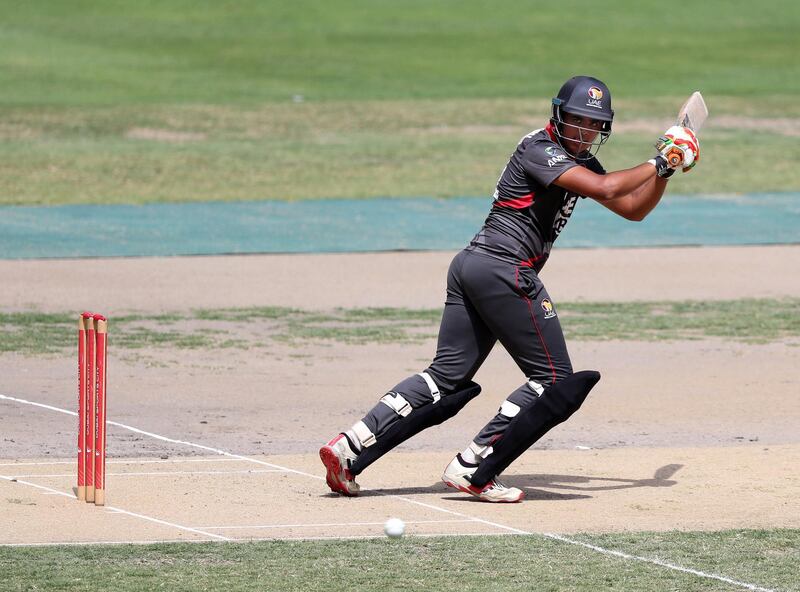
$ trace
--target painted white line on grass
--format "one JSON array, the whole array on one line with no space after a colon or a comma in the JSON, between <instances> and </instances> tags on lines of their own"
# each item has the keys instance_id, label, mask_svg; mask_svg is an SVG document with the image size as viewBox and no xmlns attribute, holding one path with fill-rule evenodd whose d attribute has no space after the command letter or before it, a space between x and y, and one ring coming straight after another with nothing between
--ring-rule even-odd
<instances>
[{"instance_id":1,"label":"painted white line on grass","mask_svg":"<svg viewBox=\"0 0 800 592\"><path fill-rule=\"evenodd\" d=\"M214 533L204 532L198 529L193 528L162 520L141 514L134 513L123 509L110 506L103 507L111 513L118 513L135 517L162 525L171 527L220 540L229 541L232 539ZM58 495L75 500L73 495L44 486L34 483L22 480L9 476L0 475L0 479L29 486L46 492L52 495Z\"/></svg>"},{"instance_id":2,"label":"painted white line on grass","mask_svg":"<svg viewBox=\"0 0 800 592\"><path fill-rule=\"evenodd\" d=\"M164 471L142 472L123 472L107 473L106 476L165 476L188 475L222 475L245 474L282 473L288 472L281 469L248 469L250 470L223 471ZM52 478L75 477L75 472L64 474L51 474L47 473L37 474L14 475L15 478L24 478L43 477Z\"/></svg>"},{"instance_id":3,"label":"painted white line on grass","mask_svg":"<svg viewBox=\"0 0 800 592\"><path fill-rule=\"evenodd\" d=\"M646 562L659 566L705 578L713 579L759 592L777 592L773 589L765 588L731 579L726 577L676 565L659 559L642 557L608 549L552 533L538 533L542 536L573 545L584 547L603 554L628 559Z\"/></svg>"},{"instance_id":4,"label":"painted white line on grass","mask_svg":"<svg viewBox=\"0 0 800 592\"><path fill-rule=\"evenodd\" d=\"M775 592L774 590L735 580L726 577L676 565L658 559L636 556L585 543L559 535L550 533L540 533L523 530L479 518L394 494L387 494L377 490L371 492L383 496L404 501L414 505L449 514L494 527L516 534L541 536L569 544L584 547L600 553L625 559L638 561L662 567L705 578L717 580L757 592ZM142 430L116 422L108 421L108 425L113 425L163 441L184 445L208 451L231 458L236 458L279 469L318 480L323 480L323 477L241 455L190 442L170 438ZM77 415L77 413L55 407L0 394L0 398L72 415ZM211 533L203 533L209 536L216 536ZM346 537L329 537L333 539Z\"/></svg>"}]
</instances>

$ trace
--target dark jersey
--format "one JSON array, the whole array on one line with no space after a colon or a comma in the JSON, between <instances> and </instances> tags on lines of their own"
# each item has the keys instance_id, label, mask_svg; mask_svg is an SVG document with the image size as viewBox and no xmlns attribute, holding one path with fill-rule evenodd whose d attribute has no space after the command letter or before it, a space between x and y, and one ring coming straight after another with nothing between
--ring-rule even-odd
<instances>
[{"instance_id":1,"label":"dark jersey","mask_svg":"<svg viewBox=\"0 0 800 592\"><path fill-rule=\"evenodd\" d=\"M565 226L577 203L579 196L551 183L564 172L575 166L585 166L597 174L606 174L597 158L591 157L580 165L556 142L549 125L546 129L536 130L522 138L498 180L492 207L483 227L470 243L472 248L515 263L524 262L533 266L537 272L543 267L554 242Z\"/></svg>"}]
</instances>

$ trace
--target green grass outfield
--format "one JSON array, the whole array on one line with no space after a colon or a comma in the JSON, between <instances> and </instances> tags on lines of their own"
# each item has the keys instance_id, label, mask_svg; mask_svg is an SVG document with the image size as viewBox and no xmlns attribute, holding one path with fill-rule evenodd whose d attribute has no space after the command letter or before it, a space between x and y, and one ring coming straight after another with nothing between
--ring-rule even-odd
<instances>
[{"instance_id":1,"label":"green grass outfield","mask_svg":"<svg viewBox=\"0 0 800 592\"><path fill-rule=\"evenodd\" d=\"M567 76L586 72L606 79L613 91L620 126L600 156L609 169L633 166L650 157L652 143L691 90L703 89L713 114L704 135L702 163L692 174L673 181L674 191L716 193L798 190L800 149L799 64L797 60L800 5L791 0L764 3L709 1L685 11L645 6L636 1L491 4L485 1L331 2L195 2L171 0L137 2L44 0L30 4L0 0L0 33L0 204L124 203L279 198L488 195L519 137L544 123L550 98Z\"/></svg>"},{"instance_id":2,"label":"green grass outfield","mask_svg":"<svg viewBox=\"0 0 800 592\"><path fill-rule=\"evenodd\" d=\"M161 588L173 591L226 590L233 592L243 590L384 592L388 590L487 591L550 591L645 590L649 592L672 591L721 591L746 590L742 585L686 573L650 563L605 554L586 548L535 535L525 536L444 537L391 540L261 542L240 544L225 543L69 546L22 548L0 547L0 580L9 592L33 590L86 590L147 591ZM778 529L711 532L683 532L574 535L570 539L711 574L767 590L798 591L797 566L800 561L800 531Z\"/></svg>"},{"instance_id":3,"label":"green grass outfield","mask_svg":"<svg viewBox=\"0 0 800 592\"><path fill-rule=\"evenodd\" d=\"M614 81L612 88L622 97L647 98L678 94L688 87L700 87L711 95L758 97L795 94L800 88L796 50L800 8L791 0L761 2L711 0L681 11L630 0L599 2L575 0L549 4L531 0L505 4L485 1L393 0L297 0L290 2L251 0L223 3L212 0L144 0L134 3L123 0L43 0L27 3L1 0L3 50L0 73L3 105L222 104L285 101L300 93L312 100L353 99L534 97L551 94L567 73L591 72Z\"/></svg>"},{"instance_id":4,"label":"green grass outfield","mask_svg":"<svg viewBox=\"0 0 800 592\"><path fill-rule=\"evenodd\" d=\"M311 311L285 307L256 307L252 308L212 309L154 315L131 314L113 317L114 346L122 351L152 347L183 349L206 349L263 347L276 342L300 347L311 341L357 344L390 344L416 342L435 337L442 314L441 309L371 308L352 308L327 311ZM557 308L566 337L570 340L599 341L605 340L672 341L718 338L744 343L760 344L778 341L796 345L800 334L800 298L708 301L603 303L558 303ZM0 352L18 352L28 355L58 354L74 346L75 333L73 315L65 313L0 312L0 330L4 331ZM249 326L249 336L241 335L242 324Z\"/></svg>"}]
</instances>

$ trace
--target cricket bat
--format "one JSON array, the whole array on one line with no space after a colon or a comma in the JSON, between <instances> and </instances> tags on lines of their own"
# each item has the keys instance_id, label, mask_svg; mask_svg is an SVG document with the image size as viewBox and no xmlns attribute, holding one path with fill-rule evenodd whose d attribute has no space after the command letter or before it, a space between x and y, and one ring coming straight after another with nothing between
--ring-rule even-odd
<instances>
[{"instance_id":1,"label":"cricket bat","mask_svg":"<svg viewBox=\"0 0 800 592\"><path fill-rule=\"evenodd\" d=\"M702 95L699 91L695 91L687 100L680 109L676 121L675 125L690 128L696 135L708 117L708 110ZM666 154L667 159L671 166L676 167L683 161L683 152L676 148Z\"/></svg>"}]
</instances>

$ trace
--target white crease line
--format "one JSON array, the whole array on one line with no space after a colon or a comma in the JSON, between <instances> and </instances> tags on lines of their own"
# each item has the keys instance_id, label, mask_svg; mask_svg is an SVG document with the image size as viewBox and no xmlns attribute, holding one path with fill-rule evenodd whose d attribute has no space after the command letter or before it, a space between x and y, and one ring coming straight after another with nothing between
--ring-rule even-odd
<instances>
[{"instance_id":1,"label":"white crease line","mask_svg":"<svg viewBox=\"0 0 800 592\"><path fill-rule=\"evenodd\" d=\"M117 545L148 545L168 543L205 544L224 544L226 541L192 539L188 540L178 539L159 539L161 540L107 541L74 541L52 542L14 543L0 543L0 547L39 547L72 546ZM346 537L311 537L273 538L267 537L259 538L233 539L232 543L249 542L271 542L291 540L295 541L328 540L385 539L385 535L365 535ZM508 533L451 533L447 534L406 534L405 537L412 538L450 537L461 536L515 536Z\"/></svg>"},{"instance_id":2,"label":"white crease line","mask_svg":"<svg viewBox=\"0 0 800 592\"><path fill-rule=\"evenodd\" d=\"M293 524L253 525L219 526L200 526L194 527L205 530L244 530L290 528L336 527L371 526L383 526L385 522L349 522L345 523L315 523ZM473 522L473 519L454 519L452 520L428 520L412 521L408 520L404 521L406 525L415 524L436 524L459 523Z\"/></svg>"},{"instance_id":3,"label":"white crease line","mask_svg":"<svg viewBox=\"0 0 800 592\"><path fill-rule=\"evenodd\" d=\"M0 475L0 479L3 479L11 482L23 484L42 490L46 492L50 495L58 495L70 498L71 499L76 499L74 495L73 495L44 486L33 483L22 481L10 476Z\"/></svg>"},{"instance_id":4,"label":"white crease line","mask_svg":"<svg viewBox=\"0 0 800 592\"><path fill-rule=\"evenodd\" d=\"M260 538L238 539L242 541L255 542L288 541L349 540L378 539L387 539L385 535L373 534L369 535L331 536L309 536L291 537L269 538ZM406 534L403 538L437 538L441 537L480 536L495 536L500 537L517 536L512 533L481 533L443 533L421 534Z\"/></svg>"},{"instance_id":5,"label":"white crease line","mask_svg":"<svg viewBox=\"0 0 800 592\"><path fill-rule=\"evenodd\" d=\"M286 471L279 469L251 469L247 470L227 471L164 471L142 472L123 472L107 473L106 476L164 476L187 475L221 475L244 474L285 473ZM24 478L45 477L49 478L76 477L76 472L64 474L48 474L44 473L40 474L14 475L15 478Z\"/></svg>"},{"instance_id":6,"label":"white crease line","mask_svg":"<svg viewBox=\"0 0 800 592\"><path fill-rule=\"evenodd\" d=\"M76 464L76 461L54 461L50 462L31 462L9 463L0 463L0 467L33 466L47 466L63 464Z\"/></svg>"},{"instance_id":7,"label":"white crease line","mask_svg":"<svg viewBox=\"0 0 800 592\"><path fill-rule=\"evenodd\" d=\"M103 506L110 512L123 514L139 518L144 520L171 527L176 528L204 536L226 541L229 541L233 539L212 533L204 532L198 529L193 528L162 520L141 514L134 513L123 509L110 506ZM54 495L59 495L73 500L77 499L73 495L44 486L26 481L13 478L8 476L0 475L0 479L8 480L8 481L26 485L39 489Z\"/></svg>"},{"instance_id":8,"label":"white crease line","mask_svg":"<svg viewBox=\"0 0 800 592\"><path fill-rule=\"evenodd\" d=\"M75 416L77 417L78 413L60 408L48 405L27 400L0 394L0 399L12 401L30 405L46 409Z\"/></svg>"},{"instance_id":9,"label":"white crease line","mask_svg":"<svg viewBox=\"0 0 800 592\"><path fill-rule=\"evenodd\" d=\"M168 543L205 543L212 542L216 543L218 541L196 540L166 539L161 540L118 541L74 541L52 542L13 543L0 543L0 547L40 547L63 546L78 546L101 545L144 545Z\"/></svg>"},{"instance_id":10,"label":"white crease line","mask_svg":"<svg viewBox=\"0 0 800 592\"><path fill-rule=\"evenodd\" d=\"M244 460L229 458L181 458L179 459L136 459L126 460L122 459L116 460L107 460L106 464L128 464L132 465L141 464L184 463L235 462L245 462ZM29 466L70 465L76 465L76 460L70 461L31 462L0 463L0 467Z\"/></svg>"},{"instance_id":11,"label":"white crease line","mask_svg":"<svg viewBox=\"0 0 800 592\"><path fill-rule=\"evenodd\" d=\"M162 525L164 525L209 537L224 541L231 541L233 539L212 533L207 532L197 529L162 520L141 514L136 513L114 507L108 506L107 509L112 512L131 516L149 521Z\"/></svg>"},{"instance_id":12,"label":"white crease line","mask_svg":"<svg viewBox=\"0 0 800 592\"><path fill-rule=\"evenodd\" d=\"M181 463L202 463L235 462L247 462L243 460L232 458L208 458L205 457L201 458L147 459L134 459L126 460L122 459L107 461L107 464L158 464Z\"/></svg>"},{"instance_id":13,"label":"white crease line","mask_svg":"<svg viewBox=\"0 0 800 592\"><path fill-rule=\"evenodd\" d=\"M577 546L582 546L607 555L644 562L698 576L721 581L758 592L776 592L771 589L760 587L721 576L687 568L665 562L658 559L652 559L628 554L592 545L551 533L536 533L522 530L478 518L400 496L384 493L373 489L373 493L378 494L437 511L454 515L501 529L517 534L542 536ZM141 430L115 422L106 423L120 427L164 441L181 444L205 450L211 451L224 456L246 460L319 480L323 477L288 468L194 443L169 438ZM10 400L76 416L77 413L55 407L0 394L0 399ZM207 533L209 537L215 535Z\"/></svg>"},{"instance_id":14,"label":"white crease line","mask_svg":"<svg viewBox=\"0 0 800 592\"><path fill-rule=\"evenodd\" d=\"M309 474L256 459L195 443L170 438L136 428L122 423L107 420L106 424L115 426L159 440L188 446L207 451L220 455L241 460L243 460L302 475L312 477L323 481L323 477ZM0 394L0 399L11 401L34 406L69 415L77 416L77 412L72 411L15 397L12 397Z\"/></svg>"}]
</instances>

